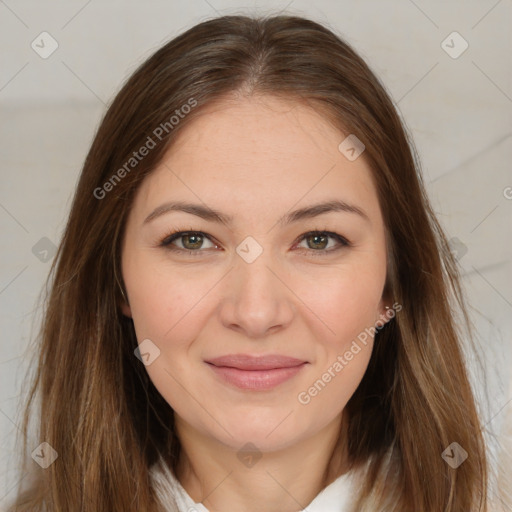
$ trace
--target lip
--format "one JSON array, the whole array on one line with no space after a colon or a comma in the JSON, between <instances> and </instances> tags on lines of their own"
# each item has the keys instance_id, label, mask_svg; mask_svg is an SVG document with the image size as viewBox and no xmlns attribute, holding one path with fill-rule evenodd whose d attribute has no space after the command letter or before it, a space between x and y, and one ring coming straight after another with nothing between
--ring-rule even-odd
<instances>
[{"instance_id":1,"label":"lip","mask_svg":"<svg viewBox=\"0 0 512 512\"><path fill-rule=\"evenodd\" d=\"M307 361L287 356L272 354L264 356L254 356L246 354L231 354L207 360L206 362L214 365L218 367L225 367L236 368L242 370L268 370L295 367L304 363Z\"/></svg>"},{"instance_id":2,"label":"lip","mask_svg":"<svg viewBox=\"0 0 512 512\"><path fill-rule=\"evenodd\" d=\"M228 383L241 389L258 391L269 390L290 379L299 373L303 367L310 363L306 361L291 357L279 355L270 355L257 357L244 354L233 354L212 359L205 361L215 373L218 376Z\"/></svg>"}]
</instances>

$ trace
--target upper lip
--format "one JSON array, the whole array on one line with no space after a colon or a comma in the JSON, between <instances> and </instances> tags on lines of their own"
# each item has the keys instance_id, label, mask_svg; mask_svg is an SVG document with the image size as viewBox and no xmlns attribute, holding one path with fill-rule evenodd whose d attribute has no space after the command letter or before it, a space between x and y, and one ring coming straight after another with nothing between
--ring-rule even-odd
<instances>
[{"instance_id":1,"label":"upper lip","mask_svg":"<svg viewBox=\"0 0 512 512\"><path fill-rule=\"evenodd\" d=\"M286 368L298 366L307 362L293 357L274 354L263 356L254 356L246 354L232 354L206 360L206 362L215 366L237 368L243 370L267 370L281 368Z\"/></svg>"}]
</instances>

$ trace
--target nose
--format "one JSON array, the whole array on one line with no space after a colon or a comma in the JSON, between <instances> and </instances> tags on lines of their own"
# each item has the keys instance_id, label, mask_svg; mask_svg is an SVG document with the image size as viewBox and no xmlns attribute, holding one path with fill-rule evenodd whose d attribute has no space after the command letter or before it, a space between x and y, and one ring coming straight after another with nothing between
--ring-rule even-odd
<instances>
[{"instance_id":1,"label":"nose","mask_svg":"<svg viewBox=\"0 0 512 512\"><path fill-rule=\"evenodd\" d=\"M286 328L290 325L296 310L294 303L294 295L287 281L285 271L264 251L255 261L249 263L240 257L235 258L234 268L228 274L223 281L222 296L220 307L220 318L224 327L237 331L248 338L257 339Z\"/></svg>"}]
</instances>

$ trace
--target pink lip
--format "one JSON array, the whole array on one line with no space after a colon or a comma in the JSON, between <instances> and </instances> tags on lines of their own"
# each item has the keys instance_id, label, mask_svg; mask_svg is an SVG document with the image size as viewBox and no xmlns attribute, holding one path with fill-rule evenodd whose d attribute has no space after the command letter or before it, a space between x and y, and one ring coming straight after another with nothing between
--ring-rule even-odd
<instances>
[{"instance_id":1,"label":"pink lip","mask_svg":"<svg viewBox=\"0 0 512 512\"><path fill-rule=\"evenodd\" d=\"M290 357L277 355L271 355L258 357L242 354L235 354L216 358L206 361L215 373L229 383L241 389L254 390L269 390L293 377L308 363L305 361Z\"/></svg>"},{"instance_id":2,"label":"pink lip","mask_svg":"<svg viewBox=\"0 0 512 512\"><path fill-rule=\"evenodd\" d=\"M236 368L243 370L269 370L281 368L288 368L300 365L306 362L306 361L291 357L273 354L265 356L254 356L243 354L232 354L207 360L206 362L218 366Z\"/></svg>"}]
</instances>

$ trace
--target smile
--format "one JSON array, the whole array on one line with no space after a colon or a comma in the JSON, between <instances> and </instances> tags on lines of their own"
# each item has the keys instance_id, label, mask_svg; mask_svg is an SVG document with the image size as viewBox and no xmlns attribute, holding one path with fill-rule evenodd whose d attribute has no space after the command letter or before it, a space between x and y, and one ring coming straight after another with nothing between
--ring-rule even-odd
<instances>
[{"instance_id":1,"label":"smile","mask_svg":"<svg viewBox=\"0 0 512 512\"><path fill-rule=\"evenodd\" d=\"M269 390L274 388L295 376L309 363L304 362L295 366L267 369L248 370L226 366L217 366L211 363L207 363L216 375L225 382L240 389L259 391Z\"/></svg>"}]
</instances>

